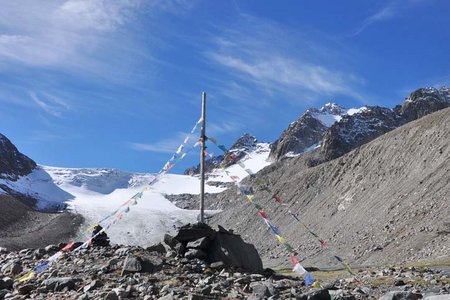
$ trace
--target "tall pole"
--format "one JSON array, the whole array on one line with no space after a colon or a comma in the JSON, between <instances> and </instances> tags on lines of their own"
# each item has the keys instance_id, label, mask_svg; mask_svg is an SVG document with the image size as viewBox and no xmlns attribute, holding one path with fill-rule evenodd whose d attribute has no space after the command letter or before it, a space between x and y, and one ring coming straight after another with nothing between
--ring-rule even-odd
<instances>
[{"instance_id":1,"label":"tall pole","mask_svg":"<svg viewBox=\"0 0 450 300\"><path fill-rule=\"evenodd\" d=\"M201 142L200 165L200 172L201 176L200 185L200 222L204 224L204 204L205 182L205 163L206 141L206 133L205 135L206 129L206 94L204 91L202 94L202 113L201 117L202 119L201 132L201 136L200 138Z\"/></svg>"}]
</instances>

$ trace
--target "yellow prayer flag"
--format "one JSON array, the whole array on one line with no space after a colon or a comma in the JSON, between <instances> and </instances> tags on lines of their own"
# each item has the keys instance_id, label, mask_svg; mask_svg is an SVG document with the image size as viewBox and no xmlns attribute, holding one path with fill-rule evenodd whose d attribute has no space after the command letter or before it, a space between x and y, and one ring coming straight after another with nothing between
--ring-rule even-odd
<instances>
[{"instance_id":1,"label":"yellow prayer flag","mask_svg":"<svg viewBox=\"0 0 450 300\"><path fill-rule=\"evenodd\" d=\"M183 159L186 155L186 153L184 153L180 156L179 160Z\"/></svg>"},{"instance_id":2,"label":"yellow prayer flag","mask_svg":"<svg viewBox=\"0 0 450 300\"><path fill-rule=\"evenodd\" d=\"M277 239L280 244L285 244L286 242L286 241L282 236L276 235L275 235Z\"/></svg>"},{"instance_id":3,"label":"yellow prayer flag","mask_svg":"<svg viewBox=\"0 0 450 300\"><path fill-rule=\"evenodd\" d=\"M19 278L19 282L22 282L27 281L33 278L35 274L36 273L32 270L30 271L24 275Z\"/></svg>"},{"instance_id":4,"label":"yellow prayer flag","mask_svg":"<svg viewBox=\"0 0 450 300\"><path fill-rule=\"evenodd\" d=\"M316 280L311 286L314 288L321 289L323 289L323 286Z\"/></svg>"},{"instance_id":5,"label":"yellow prayer flag","mask_svg":"<svg viewBox=\"0 0 450 300\"><path fill-rule=\"evenodd\" d=\"M247 199L250 201L252 201L254 197L254 195L246 195Z\"/></svg>"}]
</instances>

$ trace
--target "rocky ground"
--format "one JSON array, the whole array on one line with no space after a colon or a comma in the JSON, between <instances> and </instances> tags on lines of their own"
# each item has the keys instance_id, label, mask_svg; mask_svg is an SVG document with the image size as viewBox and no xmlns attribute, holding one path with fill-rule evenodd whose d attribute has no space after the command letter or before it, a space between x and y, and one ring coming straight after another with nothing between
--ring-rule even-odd
<instances>
[{"instance_id":1,"label":"rocky ground","mask_svg":"<svg viewBox=\"0 0 450 300\"><path fill-rule=\"evenodd\" d=\"M28 202L9 195L0 195L0 246L12 250L19 250L25 248L35 248L44 247L49 244L68 240L75 235L79 227L83 220L81 216L69 212L55 213L46 213L35 211Z\"/></svg>"},{"instance_id":2,"label":"rocky ground","mask_svg":"<svg viewBox=\"0 0 450 300\"><path fill-rule=\"evenodd\" d=\"M305 287L301 278L265 270L261 273L250 273L226 267L220 262L211 263L197 258L190 259L178 256L176 252L171 250L167 251L161 245L146 249L136 247L122 246L92 247L81 251L67 252L55 263L31 280L19 283L17 278L53 254L63 245L34 249L25 249L14 253L0 249L0 299L182 299L352 299L395 299L450 299L450 267L395 267L365 270L360 270L357 274L360 282L355 281L355 277L347 275L342 271L313 272L314 277L320 278L323 288L317 289Z\"/></svg>"}]
</instances>

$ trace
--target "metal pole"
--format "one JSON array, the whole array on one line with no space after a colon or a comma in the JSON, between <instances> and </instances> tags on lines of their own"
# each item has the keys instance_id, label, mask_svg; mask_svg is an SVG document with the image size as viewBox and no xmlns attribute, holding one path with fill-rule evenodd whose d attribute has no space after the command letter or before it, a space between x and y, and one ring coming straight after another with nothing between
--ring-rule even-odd
<instances>
[{"instance_id":1,"label":"metal pole","mask_svg":"<svg viewBox=\"0 0 450 300\"><path fill-rule=\"evenodd\" d=\"M205 162L206 140L206 133L205 135L206 127L206 94L204 91L202 94L202 112L201 116L202 120L201 131L201 136L200 138L201 142L200 165L200 172L201 176L200 185L200 222L204 224L204 200L205 178Z\"/></svg>"}]
</instances>

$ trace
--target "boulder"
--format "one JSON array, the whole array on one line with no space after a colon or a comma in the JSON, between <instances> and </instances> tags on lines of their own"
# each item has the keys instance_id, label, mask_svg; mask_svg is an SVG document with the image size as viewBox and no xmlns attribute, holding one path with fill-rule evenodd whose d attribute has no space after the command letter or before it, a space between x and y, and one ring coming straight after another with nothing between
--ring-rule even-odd
<instances>
[{"instance_id":1,"label":"boulder","mask_svg":"<svg viewBox=\"0 0 450 300\"><path fill-rule=\"evenodd\" d=\"M236 267L254 273L259 273L263 271L263 267L261 259L255 247L251 244L244 242L240 236L231 233L217 232L207 252L208 255L207 260L211 263L220 261L224 263L225 266L232 267Z\"/></svg>"},{"instance_id":2,"label":"boulder","mask_svg":"<svg viewBox=\"0 0 450 300\"><path fill-rule=\"evenodd\" d=\"M53 278L47 279L43 281L43 284L48 290L61 291L65 288L69 290L74 290L76 286L76 283L81 281L82 280L78 278L66 277L61 277L57 278Z\"/></svg>"},{"instance_id":3,"label":"boulder","mask_svg":"<svg viewBox=\"0 0 450 300\"><path fill-rule=\"evenodd\" d=\"M213 238L215 233L215 232L211 227L206 224L201 223L197 223L195 224L188 224L180 228L177 234L174 238L178 241L182 243L187 243L204 237Z\"/></svg>"}]
</instances>

